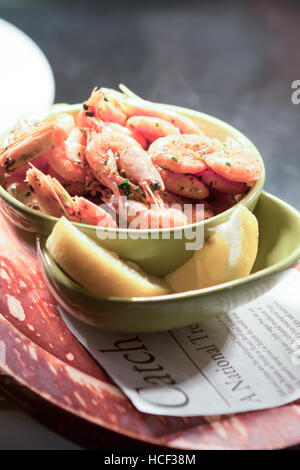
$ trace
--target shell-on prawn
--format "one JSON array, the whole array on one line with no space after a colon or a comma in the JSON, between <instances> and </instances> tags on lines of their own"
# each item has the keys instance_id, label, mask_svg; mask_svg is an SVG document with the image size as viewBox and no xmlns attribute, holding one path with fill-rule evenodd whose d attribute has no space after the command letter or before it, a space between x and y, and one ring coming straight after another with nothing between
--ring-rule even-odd
<instances>
[{"instance_id":1,"label":"shell-on prawn","mask_svg":"<svg viewBox=\"0 0 300 470\"><path fill-rule=\"evenodd\" d=\"M197 135L183 134L185 135L170 135L158 139L150 145L148 152L153 162L163 168L178 173L198 173L204 170L207 166L204 157L207 153L213 152L213 148L208 139Z\"/></svg>"},{"instance_id":2,"label":"shell-on prawn","mask_svg":"<svg viewBox=\"0 0 300 470\"><path fill-rule=\"evenodd\" d=\"M43 123L31 131L24 134L10 144L1 148L0 149L0 174L4 174L6 172L11 172L26 165L25 164L42 156L52 148L54 147L54 131L51 123Z\"/></svg>"},{"instance_id":3,"label":"shell-on prawn","mask_svg":"<svg viewBox=\"0 0 300 470\"><path fill-rule=\"evenodd\" d=\"M105 130L100 134L92 133L89 135L86 150L86 156L88 163L96 178L105 186L112 190L116 194L120 194L119 190L121 186L123 192L128 189L131 193L135 189L134 185L138 185L145 197L147 201L154 203L159 200L159 191L164 189L164 185L159 173L149 158L147 154L137 142L132 138L121 133L109 130Z\"/></svg>"},{"instance_id":4,"label":"shell-on prawn","mask_svg":"<svg viewBox=\"0 0 300 470\"><path fill-rule=\"evenodd\" d=\"M165 186L166 190L176 194L180 196L198 200L207 198L209 195L209 190L205 184L197 178L190 174L175 173L165 169L160 169L159 171Z\"/></svg>"},{"instance_id":5,"label":"shell-on prawn","mask_svg":"<svg viewBox=\"0 0 300 470\"><path fill-rule=\"evenodd\" d=\"M195 124L193 120L174 111L166 108L158 104L147 101L141 98L132 92L126 87L120 83L119 87L123 93L118 91L106 88L102 88L100 89L113 106L119 108L127 117L136 116L144 116L157 117L169 122L179 129L182 134L203 134L202 130Z\"/></svg>"},{"instance_id":6,"label":"shell-on prawn","mask_svg":"<svg viewBox=\"0 0 300 470\"><path fill-rule=\"evenodd\" d=\"M140 133L136 131L132 128L118 124L119 123L106 123L105 125L105 129L109 129L118 132L122 133L128 136L133 138L135 140L141 145L143 149L147 149L148 148L148 144L146 138Z\"/></svg>"},{"instance_id":7,"label":"shell-on prawn","mask_svg":"<svg viewBox=\"0 0 300 470\"><path fill-rule=\"evenodd\" d=\"M86 127L97 127L101 128L103 122L112 122L117 123L121 125L125 125L127 117L125 113L122 110L115 106L108 100L103 92L95 87L92 92L89 98L83 105L83 109L80 111L78 119L79 119L81 125L87 124Z\"/></svg>"},{"instance_id":8,"label":"shell-on prawn","mask_svg":"<svg viewBox=\"0 0 300 470\"><path fill-rule=\"evenodd\" d=\"M86 175L85 164L85 156L86 136L85 132L77 127L74 127L71 131L67 139L62 141L60 145L56 145L54 149L49 152L45 156L51 168L63 178L68 181L73 182L84 183Z\"/></svg>"},{"instance_id":9,"label":"shell-on prawn","mask_svg":"<svg viewBox=\"0 0 300 470\"><path fill-rule=\"evenodd\" d=\"M0 174L7 172L11 172L26 165L26 164L44 156L47 153L52 150L65 139L66 139L74 126L74 121L73 117L67 114L61 114L59 115L54 115L43 121L35 123L24 132L19 135L8 145L4 144L0 149Z\"/></svg>"},{"instance_id":10,"label":"shell-on prawn","mask_svg":"<svg viewBox=\"0 0 300 470\"><path fill-rule=\"evenodd\" d=\"M119 197L122 192L119 188L127 189L127 192L132 192L134 187L125 176L120 175L117 163L117 159L122 150L123 139L115 139L113 142L111 138L111 133L105 132L100 134L92 132L89 132L87 140L86 153L86 157L90 170L94 176L102 185L111 190L116 197Z\"/></svg>"},{"instance_id":11,"label":"shell-on prawn","mask_svg":"<svg viewBox=\"0 0 300 470\"><path fill-rule=\"evenodd\" d=\"M133 116L128 119L126 123L126 127L138 133L148 140L151 143L157 139L169 135L173 135L180 134L179 129L169 122L164 119L146 116Z\"/></svg>"},{"instance_id":12,"label":"shell-on prawn","mask_svg":"<svg viewBox=\"0 0 300 470\"><path fill-rule=\"evenodd\" d=\"M249 189L246 183L231 181L218 174L211 170L212 169L206 168L203 172L196 175L195 176L207 186L223 193L228 194L244 194Z\"/></svg>"},{"instance_id":13,"label":"shell-on prawn","mask_svg":"<svg viewBox=\"0 0 300 470\"><path fill-rule=\"evenodd\" d=\"M116 223L108 212L84 198L76 196L72 198L62 185L56 179L44 174L33 166L27 171L26 180L31 190L35 195L41 211L49 215L57 217L65 216L72 221L88 224L106 227L116 227Z\"/></svg>"},{"instance_id":14,"label":"shell-on prawn","mask_svg":"<svg viewBox=\"0 0 300 470\"><path fill-rule=\"evenodd\" d=\"M127 200L120 214L122 218L122 214L125 209L125 221L130 228L143 229L151 229L175 227L184 225L187 223L187 219L180 205L173 207L169 207L167 204L162 207L152 206L133 200Z\"/></svg>"},{"instance_id":15,"label":"shell-on prawn","mask_svg":"<svg viewBox=\"0 0 300 470\"><path fill-rule=\"evenodd\" d=\"M208 166L216 173L229 181L243 183L250 183L259 179L262 171L262 165L255 151L250 149L242 148L240 149L234 149L231 151L214 152L206 156L205 161Z\"/></svg>"}]
</instances>

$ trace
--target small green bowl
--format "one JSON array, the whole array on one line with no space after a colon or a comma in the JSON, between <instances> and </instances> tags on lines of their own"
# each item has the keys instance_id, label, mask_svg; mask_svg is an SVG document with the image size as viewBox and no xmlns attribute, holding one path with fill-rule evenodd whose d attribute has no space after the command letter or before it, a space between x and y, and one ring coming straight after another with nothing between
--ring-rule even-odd
<instances>
[{"instance_id":1,"label":"small green bowl","mask_svg":"<svg viewBox=\"0 0 300 470\"><path fill-rule=\"evenodd\" d=\"M49 288L56 300L68 313L85 322L106 330L124 332L147 332L160 331L180 327L209 318L213 316L228 312L228 308L235 308L270 290L278 281L282 275L281 271L295 263L300 257L300 213L292 207L279 199L267 193L263 192L254 212L258 220L260 233L258 254L252 274L244 278L229 282L209 288L157 297L147 298L98 298L89 293L75 282L59 268L45 247L46 236L38 241L38 252L45 279Z\"/></svg>"},{"instance_id":2,"label":"small green bowl","mask_svg":"<svg viewBox=\"0 0 300 470\"><path fill-rule=\"evenodd\" d=\"M77 227L104 247L115 252L120 256L138 263L146 272L158 276L163 276L172 271L192 257L193 251L186 249L186 243L191 241L188 237L197 227L198 233L202 233L205 240L209 237L208 230L228 220L234 210L231 208L210 219L185 227L182 234L182 228L155 230L148 231L144 230L138 230L140 238L136 239L137 231L124 229L105 229L89 225L74 223ZM249 210L253 211L263 189L265 178L265 171L263 161L258 151L246 137L236 129L222 121L206 114L184 108L167 105L159 105L164 108L175 110L199 123L207 135L223 140L227 137L231 137L242 142L255 150L262 164L263 170L261 176L248 193L238 204L244 204ZM40 234L50 234L58 219L29 208L9 194L0 185L0 210L13 224L25 230ZM67 112L75 116L81 108L81 104L72 105L62 104L57 104L52 107L51 114L55 114L59 112ZM103 234L107 236L104 240ZM102 235L100 240L98 235Z\"/></svg>"}]
</instances>

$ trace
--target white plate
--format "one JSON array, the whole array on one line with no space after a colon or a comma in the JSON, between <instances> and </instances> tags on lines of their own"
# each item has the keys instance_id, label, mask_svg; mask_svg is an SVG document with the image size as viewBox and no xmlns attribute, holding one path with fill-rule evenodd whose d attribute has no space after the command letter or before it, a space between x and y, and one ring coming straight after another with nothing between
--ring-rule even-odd
<instances>
[{"instance_id":1,"label":"white plate","mask_svg":"<svg viewBox=\"0 0 300 470\"><path fill-rule=\"evenodd\" d=\"M27 35L17 28L0 18L0 62L1 66L0 81L0 133L13 126L19 117L27 113L46 113L51 105L53 104L55 92L55 85L53 73L49 63L43 53L39 48Z\"/></svg>"}]
</instances>

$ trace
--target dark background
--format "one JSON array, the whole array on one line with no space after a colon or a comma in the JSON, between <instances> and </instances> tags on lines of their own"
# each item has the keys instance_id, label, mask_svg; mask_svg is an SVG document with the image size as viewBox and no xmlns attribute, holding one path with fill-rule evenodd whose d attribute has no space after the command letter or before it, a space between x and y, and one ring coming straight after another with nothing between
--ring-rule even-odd
<instances>
[{"instance_id":1,"label":"dark background","mask_svg":"<svg viewBox=\"0 0 300 470\"><path fill-rule=\"evenodd\" d=\"M300 78L300 2L286 0L268 1L264 0L184 1L102 1L80 0L66 1L0 0L0 15L20 28L33 38L46 54L54 70L56 82L56 101L79 102L86 98L94 85L114 87L121 81L145 98L191 107L216 116L239 128L257 145L265 160L267 171L266 189L300 208L299 184L300 172L300 105L293 105L291 101L291 83Z\"/></svg>"},{"instance_id":2,"label":"dark background","mask_svg":"<svg viewBox=\"0 0 300 470\"><path fill-rule=\"evenodd\" d=\"M56 102L79 102L84 100L95 85L115 88L121 81L134 91L148 99L191 107L216 116L239 128L255 143L265 160L267 173L266 189L300 208L299 182L300 176L300 106L291 103L292 82L300 78L300 1L282 0L269 1L265 0L182 1L112 1L0 0L0 16L19 27L36 41L48 58L54 71L56 83ZM0 47L10 47L2 43Z\"/></svg>"}]
</instances>

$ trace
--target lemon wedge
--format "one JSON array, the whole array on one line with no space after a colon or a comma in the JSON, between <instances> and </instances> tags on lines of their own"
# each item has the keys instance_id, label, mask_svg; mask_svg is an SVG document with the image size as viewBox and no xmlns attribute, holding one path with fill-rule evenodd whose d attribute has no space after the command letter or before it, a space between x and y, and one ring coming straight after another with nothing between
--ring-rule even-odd
<instances>
[{"instance_id":1,"label":"lemon wedge","mask_svg":"<svg viewBox=\"0 0 300 470\"><path fill-rule=\"evenodd\" d=\"M137 267L122 260L115 254L101 247L94 241L84 234L73 225L66 218L62 217L56 224L47 240L46 245L49 252L60 267L72 278L93 294L102 297L108 297L112 296L121 297L146 297L162 295L169 293L168 287L161 281L151 276L147 275Z\"/></svg>"},{"instance_id":2,"label":"lemon wedge","mask_svg":"<svg viewBox=\"0 0 300 470\"><path fill-rule=\"evenodd\" d=\"M232 215L228 221L210 230L212 234L201 249L195 252L191 259L164 278L173 291L179 292L209 287L225 282L244 277L250 274L257 255L258 245L258 224L254 215L245 207L242 205L235 209Z\"/></svg>"}]
</instances>

